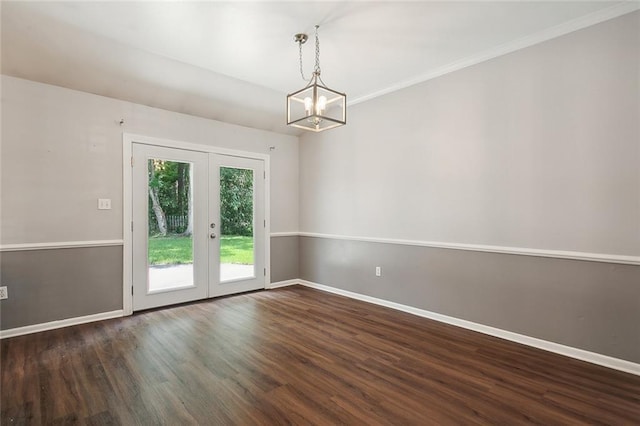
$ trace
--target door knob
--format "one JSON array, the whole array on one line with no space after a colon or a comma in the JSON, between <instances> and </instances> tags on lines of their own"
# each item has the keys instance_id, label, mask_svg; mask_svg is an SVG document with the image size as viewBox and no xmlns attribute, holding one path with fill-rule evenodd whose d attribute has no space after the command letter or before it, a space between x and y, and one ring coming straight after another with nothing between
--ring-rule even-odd
<instances>
[{"instance_id":1,"label":"door knob","mask_svg":"<svg viewBox=\"0 0 640 426\"><path fill-rule=\"evenodd\" d=\"M216 238L216 234L215 233L211 233L210 236L211 239L215 239Z\"/></svg>"}]
</instances>

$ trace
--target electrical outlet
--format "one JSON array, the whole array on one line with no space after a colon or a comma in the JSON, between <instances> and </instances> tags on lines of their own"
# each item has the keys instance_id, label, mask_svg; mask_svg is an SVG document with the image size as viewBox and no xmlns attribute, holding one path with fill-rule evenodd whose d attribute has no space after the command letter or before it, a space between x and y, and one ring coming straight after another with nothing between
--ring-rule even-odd
<instances>
[{"instance_id":1,"label":"electrical outlet","mask_svg":"<svg viewBox=\"0 0 640 426\"><path fill-rule=\"evenodd\" d=\"M381 275L381 267L377 266L375 269L375 275L378 277L382 276Z\"/></svg>"},{"instance_id":2,"label":"electrical outlet","mask_svg":"<svg viewBox=\"0 0 640 426\"><path fill-rule=\"evenodd\" d=\"M1 286L0 289L0 300L7 299L8 299L8 293L7 286Z\"/></svg>"}]
</instances>

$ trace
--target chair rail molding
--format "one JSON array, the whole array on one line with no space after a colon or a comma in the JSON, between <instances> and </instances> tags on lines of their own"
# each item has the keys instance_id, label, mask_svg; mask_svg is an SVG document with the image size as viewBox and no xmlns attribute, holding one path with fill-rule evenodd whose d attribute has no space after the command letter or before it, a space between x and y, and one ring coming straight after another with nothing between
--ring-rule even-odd
<instances>
[{"instance_id":1,"label":"chair rail molding","mask_svg":"<svg viewBox=\"0 0 640 426\"><path fill-rule=\"evenodd\" d=\"M115 239L113 240L98 240L76 241L48 242L31 243L7 244L0 245L0 252L21 251L55 249L80 248L87 247L121 246L125 242L121 239Z\"/></svg>"},{"instance_id":2,"label":"chair rail molding","mask_svg":"<svg viewBox=\"0 0 640 426\"><path fill-rule=\"evenodd\" d=\"M519 255L543 257L576 260L634 265L640 265L640 256L595 253L575 251L555 250L515 247L476 244L414 240L353 236L305 232L299 232L298 235L302 237L307 237L342 240L417 246L457 250L475 251Z\"/></svg>"}]
</instances>

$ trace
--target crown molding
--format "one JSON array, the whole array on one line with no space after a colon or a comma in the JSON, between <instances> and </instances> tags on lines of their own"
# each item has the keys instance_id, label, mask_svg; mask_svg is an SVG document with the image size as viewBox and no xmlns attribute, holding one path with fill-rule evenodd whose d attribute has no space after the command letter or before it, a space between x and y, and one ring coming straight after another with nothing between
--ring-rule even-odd
<instances>
[{"instance_id":1,"label":"crown molding","mask_svg":"<svg viewBox=\"0 0 640 426\"><path fill-rule=\"evenodd\" d=\"M442 76L528 47L562 36L635 11L640 10L640 1L626 1L600 10L541 31L531 35L523 37L451 63L415 77L359 97L349 101L349 105L354 105Z\"/></svg>"}]
</instances>

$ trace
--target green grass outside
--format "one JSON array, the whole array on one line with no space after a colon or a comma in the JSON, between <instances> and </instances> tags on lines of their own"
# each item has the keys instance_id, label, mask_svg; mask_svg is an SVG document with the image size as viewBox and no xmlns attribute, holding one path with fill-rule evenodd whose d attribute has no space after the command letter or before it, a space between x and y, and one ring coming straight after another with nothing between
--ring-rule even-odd
<instances>
[{"instance_id":1,"label":"green grass outside","mask_svg":"<svg viewBox=\"0 0 640 426\"><path fill-rule=\"evenodd\" d=\"M193 263L192 246L192 238L180 236L169 236L165 237L149 237L149 265L184 264ZM253 264L253 238L240 236L223 236L220 241L221 263L249 264Z\"/></svg>"}]
</instances>

